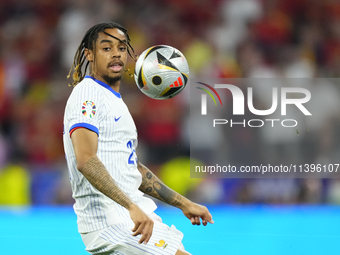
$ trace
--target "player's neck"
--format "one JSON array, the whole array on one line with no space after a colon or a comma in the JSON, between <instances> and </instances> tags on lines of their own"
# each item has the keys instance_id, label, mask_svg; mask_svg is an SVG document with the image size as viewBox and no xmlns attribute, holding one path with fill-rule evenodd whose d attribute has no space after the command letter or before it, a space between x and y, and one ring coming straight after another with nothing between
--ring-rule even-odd
<instances>
[{"instance_id":1,"label":"player's neck","mask_svg":"<svg viewBox=\"0 0 340 255\"><path fill-rule=\"evenodd\" d=\"M118 93L119 93L120 88L120 84L121 80L115 80L111 82L109 80L109 82L105 79L99 75L94 74L92 73L93 74L89 74L97 80L102 82L108 85L115 91Z\"/></svg>"},{"instance_id":2,"label":"player's neck","mask_svg":"<svg viewBox=\"0 0 340 255\"><path fill-rule=\"evenodd\" d=\"M109 85L112 89L118 93L121 93L119 92L120 88L120 81L118 81L113 85Z\"/></svg>"}]
</instances>

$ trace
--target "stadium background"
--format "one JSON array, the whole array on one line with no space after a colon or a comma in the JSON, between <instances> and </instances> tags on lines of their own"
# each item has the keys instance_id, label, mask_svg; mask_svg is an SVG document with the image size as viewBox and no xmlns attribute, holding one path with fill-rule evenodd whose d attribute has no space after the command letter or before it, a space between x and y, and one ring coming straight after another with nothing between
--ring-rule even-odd
<instances>
[{"instance_id":1,"label":"stadium background","mask_svg":"<svg viewBox=\"0 0 340 255\"><path fill-rule=\"evenodd\" d=\"M24 242L26 254L31 254L33 244L42 241L48 246L68 244L79 254L85 254L79 237L76 232L75 217L72 213L72 200L62 142L63 116L66 101L72 89L66 85L71 82L66 77L72 64L75 51L86 30L95 23L110 20L119 22L129 30L133 47L138 55L148 47L158 44L172 45L182 51L188 60L192 77L245 78L299 78L322 77L337 78L340 73L340 2L333 0L318 1L314 0L189 0L141 1L105 0L98 1L84 0L75 1L57 0L1 0L0 5L0 220L2 241L11 249L8 254L22 254L12 249L17 239ZM286 219L297 229L284 230L291 244L293 232L302 243L292 243L293 254L298 254L294 248L303 247L310 254L316 254L318 248L306 244L311 242L315 245L319 242L328 240L328 245L321 249L332 251L331 239L339 236L339 218L336 214L340 200L340 179L189 179L189 97L187 89L174 99L162 101L149 99L138 91L133 79L125 75L121 92L136 122L139 136L138 152L141 160L170 186L195 201L210 206L213 212L220 217L220 228L215 226L214 239L211 230L193 230L189 228L186 236L205 235L205 241L200 241L202 246L217 245L223 238L219 234L231 229L237 232L227 232L226 237L236 251L244 250L239 254L259 254L272 254L259 245L260 235L255 229L262 229L262 235L272 238L284 232L264 231L262 226L276 225L279 220ZM295 157L306 158L307 163L321 162L338 163L340 149L338 128L340 124L339 104L340 90L336 85L317 88L315 92L322 95L323 101L318 103L327 105L329 109L320 123L315 124L310 132L294 140L281 137L270 143L271 148L284 152L293 147ZM234 160L251 162L256 156L267 157L266 150L257 149L265 142L254 138L250 130L246 128L233 134L234 139L243 141L235 149L229 144ZM60 221L54 224L71 224L59 234L65 239L54 237L47 240L43 231L50 224L50 232L59 233L50 221L59 217ZM21 222L26 222L27 232L36 231L35 238L27 240L28 234L21 236L17 234L22 228ZM162 207L161 211L168 222L173 223L175 212L167 207ZM254 248L248 251L241 245L247 234L251 236ZM198 255L203 249L188 237L189 252L198 247ZM278 238L274 254L287 251ZM35 254L54 254L58 247L46 253L35 250ZM134 66L130 58L128 66L132 74ZM296 233L300 227L308 232ZM312 239L314 233L319 233L319 238ZM250 230L246 220L252 221ZM73 233L69 240L66 233ZM317 220L319 225L313 225Z\"/></svg>"}]
</instances>

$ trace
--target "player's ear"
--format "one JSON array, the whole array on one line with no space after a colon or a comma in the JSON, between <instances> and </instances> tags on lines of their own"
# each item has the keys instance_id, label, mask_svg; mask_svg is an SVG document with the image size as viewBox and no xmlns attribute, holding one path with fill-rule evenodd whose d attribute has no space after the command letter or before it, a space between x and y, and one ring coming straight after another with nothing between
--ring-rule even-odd
<instances>
[{"instance_id":1,"label":"player's ear","mask_svg":"<svg viewBox=\"0 0 340 255\"><path fill-rule=\"evenodd\" d=\"M93 51L88 49L89 48L85 48L84 50L84 54L86 57L86 58L89 62L93 62Z\"/></svg>"}]
</instances>

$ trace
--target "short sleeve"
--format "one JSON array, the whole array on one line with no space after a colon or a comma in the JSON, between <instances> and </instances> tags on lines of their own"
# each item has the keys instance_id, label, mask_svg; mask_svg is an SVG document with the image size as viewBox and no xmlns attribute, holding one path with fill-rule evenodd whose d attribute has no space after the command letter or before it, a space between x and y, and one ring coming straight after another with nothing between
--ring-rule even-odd
<instances>
[{"instance_id":1,"label":"short sleeve","mask_svg":"<svg viewBox=\"0 0 340 255\"><path fill-rule=\"evenodd\" d=\"M75 87L73 92L69 99L68 106L68 120L67 118L69 129L68 131L71 137L72 132L79 128L85 128L90 130L94 132L99 136L99 127L101 121L105 115L105 107L103 102L103 98L100 90L90 84L82 84L80 88Z\"/></svg>"}]
</instances>

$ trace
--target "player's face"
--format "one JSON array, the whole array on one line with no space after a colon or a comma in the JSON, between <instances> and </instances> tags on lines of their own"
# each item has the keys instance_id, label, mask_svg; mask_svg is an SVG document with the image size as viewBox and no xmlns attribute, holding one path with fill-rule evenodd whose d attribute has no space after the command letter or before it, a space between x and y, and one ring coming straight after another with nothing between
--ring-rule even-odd
<instances>
[{"instance_id":1,"label":"player's face","mask_svg":"<svg viewBox=\"0 0 340 255\"><path fill-rule=\"evenodd\" d=\"M115 37L120 39L122 42L104 33L99 33L98 38L96 42L96 48L95 59L94 64L93 73L96 79L100 80L110 85L113 85L118 82L121 78L125 69L126 64L127 60L127 46L123 42L127 41L124 33L120 30L116 28L111 29L105 29L105 32Z\"/></svg>"}]
</instances>

